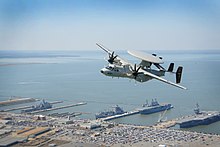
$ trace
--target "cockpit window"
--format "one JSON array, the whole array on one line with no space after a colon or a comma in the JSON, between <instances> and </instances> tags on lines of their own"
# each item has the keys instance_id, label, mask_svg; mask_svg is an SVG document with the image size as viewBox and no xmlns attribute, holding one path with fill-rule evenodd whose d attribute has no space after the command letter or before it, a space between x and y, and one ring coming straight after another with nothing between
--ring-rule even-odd
<instances>
[{"instance_id":1,"label":"cockpit window","mask_svg":"<svg viewBox=\"0 0 220 147\"><path fill-rule=\"evenodd\" d=\"M105 67L110 70L113 70L114 68L110 66Z\"/></svg>"},{"instance_id":2,"label":"cockpit window","mask_svg":"<svg viewBox=\"0 0 220 147\"><path fill-rule=\"evenodd\" d=\"M112 71L120 72L119 71L118 69L111 66L107 66L106 68Z\"/></svg>"}]
</instances>

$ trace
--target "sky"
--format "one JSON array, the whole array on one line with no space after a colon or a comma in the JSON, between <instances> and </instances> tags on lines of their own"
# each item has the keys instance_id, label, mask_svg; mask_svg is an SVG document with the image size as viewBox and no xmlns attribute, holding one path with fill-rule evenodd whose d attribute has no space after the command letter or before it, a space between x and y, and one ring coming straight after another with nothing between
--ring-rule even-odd
<instances>
[{"instance_id":1,"label":"sky","mask_svg":"<svg viewBox=\"0 0 220 147\"><path fill-rule=\"evenodd\" d=\"M100 43L114 50L126 50L130 49L143 50L201 50L212 49L220 50L220 0L0 0L0 50L97 50L96 42Z\"/></svg>"}]
</instances>

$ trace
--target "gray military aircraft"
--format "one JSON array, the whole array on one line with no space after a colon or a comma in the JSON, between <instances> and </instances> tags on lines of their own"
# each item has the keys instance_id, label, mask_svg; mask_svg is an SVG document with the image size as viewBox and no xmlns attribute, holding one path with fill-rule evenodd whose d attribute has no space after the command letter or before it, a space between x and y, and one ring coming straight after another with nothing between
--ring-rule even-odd
<instances>
[{"instance_id":1,"label":"gray military aircraft","mask_svg":"<svg viewBox=\"0 0 220 147\"><path fill-rule=\"evenodd\" d=\"M117 77L128 78L133 79L139 82L145 82L154 79L164 82L171 85L182 89L186 89L186 88L180 85L183 68L182 66L179 66L176 72L173 72L174 64L175 63L170 63L170 64L167 70L163 67L160 65L164 63L162 60L162 57L159 57L155 54L148 54L143 52L131 50L128 51L129 54L135 57L140 59L142 61L138 65L130 63L119 56L114 54L116 53L107 48L100 44L96 43L97 47L98 46L106 52L107 52L109 58L108 59L109 65L101 69L101 73L107 76L113 77ZM176 83L167 80L160 77L165 76L166 71L167 72L168 72L176 74ZM157 68L155 69L151 68L153 64Z\"/></svg>"}]
</instances>

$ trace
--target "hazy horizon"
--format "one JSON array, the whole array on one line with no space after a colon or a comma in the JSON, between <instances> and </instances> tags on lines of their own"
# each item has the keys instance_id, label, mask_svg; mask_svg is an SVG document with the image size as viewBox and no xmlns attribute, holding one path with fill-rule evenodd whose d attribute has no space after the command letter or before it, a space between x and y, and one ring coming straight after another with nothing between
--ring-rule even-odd
<instances>
[{"instance_id":1,"label":"hazy horizon","mask_svg":"<svg viewBox=\"0 0 220 147\"><path fill-rule=\"evenodd\" d=\"M127 0L71 0L41 0L37 1L21 0L0 0L0 28L1 32L0 37L1 41L0 46L0 50L97 50L96 42L100 43L113 50L130 50L128 49L143 50L206 50L210 49L215 50L220 50L220 1L216 0L169 0L165 1L159 0L141 0L137 1Z\"/></svg>"}]
</instances>

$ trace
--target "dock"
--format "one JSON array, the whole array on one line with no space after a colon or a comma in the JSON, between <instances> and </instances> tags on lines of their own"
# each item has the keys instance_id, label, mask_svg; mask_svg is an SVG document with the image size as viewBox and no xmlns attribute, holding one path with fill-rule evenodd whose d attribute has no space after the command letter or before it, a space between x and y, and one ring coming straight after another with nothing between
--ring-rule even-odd
<instances>
[{"instance_id":1,"label":"dock","mask_svg":"<svg viewBox=\"0 0 220 147\"><path fill-rule=\"evenodd\" d=\"M137 110L135 110L121 114L116 115L107 117L105 118L100 118L100 120L107 121L119 118L128 116L137 114L141 113Z\"/></svg>"},{"instance_id":2,"label":"dock","mask_svg":"<svg viewBox=\"0 0 220 147\"><path fill-rule=\"evenodd\" d=\"M63 113L56 113L50 114L47 116L56 117L75 117L83 114L83 112L71 112L73 113L69 112L65 112Z\"/></svg>"},{"instance_id":3,"label":"dock","mask_svg":"<svg viewBox=\"0 0 220 147\"><path fill-rule=\"evenodd\" d=\"M33 102L38 101L38 99L32 98L22 98L18 97L18 98L6 100L7 101L1 101L0 103L0 107L5 106L13 105L25 103Z\"/></svg>"},{"instance_id":4,"label":"dock","mask_svg":"<svg viewBox=\"0 0 220 147\"><path fill-rule=\"evenodd\" d=\"M79 102L79 103L68 105L58 107L47 109L35 111L29 113L29 114L33 114L38 113L50 111L61 109L72 107L84 105L88 104L85 102Z\"/></svg>"},{"instance_id":5,"label":"dock","mask_svg":"<svg viewBox=\"0 0 220 147\"><path fill-rule=\"evenodd\" d=\"M168 120L170 121L166 121L158 123L152 126L155 128L160 129L167 129L175 126L177 123L175 120Z\"/></svg>"},{"instance_id":6,"label":"dock","mask_svg":"<svg viewBox=\"0 0 220 147\"><path fill-rule=\"evenodd\" d=\"M16 110L28 109L33 107L33 105L29 106L25 106L13 108L9 109L1 110L3 112L15 111ZM54 104L63 103L63 101L53 101L55 102L50 102L50 104Z\"/></svg>"},{"instance_id":7,"label":"dock","mask_svg":"<svg viewBox=\"0 0 220 147\"><path fill-rule=\"evenodd\" d=\"M48 102L51 104L54 104L63 103L63 101L56 101L52 102Z\"/></svg>"}]
</instances>

